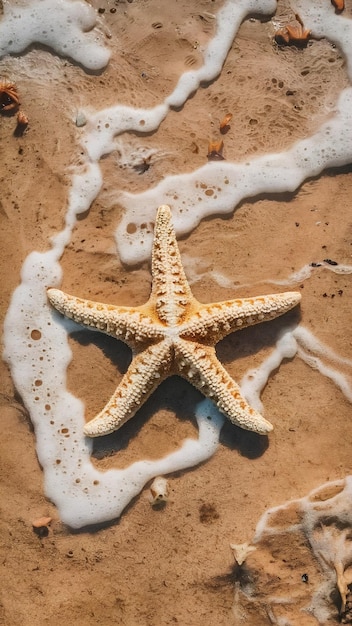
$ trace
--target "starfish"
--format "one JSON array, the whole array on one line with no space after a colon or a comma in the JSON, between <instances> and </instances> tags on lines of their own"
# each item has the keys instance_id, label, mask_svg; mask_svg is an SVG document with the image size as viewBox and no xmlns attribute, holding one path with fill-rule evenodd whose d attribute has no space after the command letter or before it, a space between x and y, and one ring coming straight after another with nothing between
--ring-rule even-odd
<instances>
[{"instance_id":1,"label":"starfish","mask_svg":"<svg viewBox=\"0 0 352 626\"><path fill-rule=\"evenodd\" d=\"M84 433L91 437L106 435L118 429L137 412L140 407L164 379L175 374L187 380L215 403L218 409L233 423L242 428L262 434L270 432L273 427L267 420L248 404L241 394L239 387L217 359L214 345L232 332L279 316L296 306L302 297L299 292L290 292L230 300L211 304L202 304L194 298L184 272L172 222L170 208L165 204L157 209L152 256L152 288L150 297L145 305L134 307L125 307L85 300L52 288L47 291L50 302L60 313L89 328L101 331L126 343L133 350L133 359L112 397L99 414L85 425Z\"/></svg>"}]
</instances>

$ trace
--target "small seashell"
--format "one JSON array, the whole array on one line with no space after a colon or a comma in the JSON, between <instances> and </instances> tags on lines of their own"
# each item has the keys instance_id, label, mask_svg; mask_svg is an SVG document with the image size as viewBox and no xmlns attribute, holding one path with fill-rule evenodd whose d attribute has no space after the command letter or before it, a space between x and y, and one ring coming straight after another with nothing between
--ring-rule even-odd
<instances>
[{"instance_id":1,"label":"small seashell","mask_svg":"<svg viewBox=\"0 0 352 626\"><path fill-rule=\"evenodd\" d=\"M247 543L239 544L230 544L230 548L232 549L234 558L237 565L241 566L245 561L248 555L252 552L256 550L256 546L251 546L246 542Z\"/></svg>"},{"instance_id":2,"label":"small seashell","mask_svg":"<svg viewBox=\"0 0 352 626\"><path fill-rule=\"evenodd\" d=\"M341 12L343 11L345 7L345 3L344 0L331 0L332 4L335 8L337 12Z\"/></svg>"},{"instance_id":3,"label":"small seashell","mask_svg":"<svg viewBox=\"0 0 352 626\"><path fill-rule=\"evenodd\" d=\"M150 490L150 502L152 506L158 504L162 502L167 502L169 494L169 485L167 479L161 476L157 476L154 480L151 485Z\"/></svg>"},{"instance_id":4,"label":"small seashell","mask_svg":"<svg viewBox=\"0 0 352 626\"><path fill-rule=\"evenodd\" d=\"M233 114L232 113L228 113L222 120L220 123L220 132L224 132L223 133L227 131L229 124L233 116Z\"/></svg>"},{"instance_id":5,"label":"small seashell","mask_svg":"<svg viewBox=\"0 0 352 626\"><path fill-rule=\"evenodd\" d=\"M52 520L52 518L50 517L42 517L33 521L32 524L33 528L40 528L46 526L46 527L49 526Z\"/></svg>"},{"instance_id":6,"label":"small seashell","mask_svg":"<svg viewBox=\"0 0 352 626\"><path fill-rule=\"evenodd\" d=\"M27 128L29 121L28 117L26 115L23 111L19 111L17 114L17 125L15 129L14 134L16 137L22 137L25 132Z\"/></svg>"},{"instance_id":7,"label":"small seashell","mask_svg":"<svg viewBox=\"0 0 352 626\"><path fill-rule=\"evenodd\" d=\"M48 527L53 519L50 517L42 517L37 519L32 522L33 531L40 537L45 537L47 536L49 532L49 528Z\"/></svg>"},{"instance_id":8,"label":"small seashell","mask_svg":"<svg viewBox=\"0 0 352 626\"><path fill-rule=\"evenodd\" d=\"M275 34L275 39L278 44L286 44L288 45L293 44L297 46L303 46L307 45L311 35L311 31L305 28L301 18L297 13L295 16L295 18L298 23L288 24L284 27L277 30Z\"/></svg>"},{"instance_id":9,"label":"small seashell","mask_svg":"<svg viewBox=\"0 0 352 626\"><path fill-rule=\"evenodd\" d=\"M0 80L0 111L3 112L8 113L8 112L12 113L17 110L20 103L18 91L16 84L12 82L6 80L4 81Z\"/></svg>"},{"instance_id":10,"label":"small seashell","mask_svg":"<svg viewBox=\"0 0 352 626\"><path fill-rule=\"evenodd\" d=\"M209 142L208 147L208 155L207 153L208 160L224 160L222 153L223 148L224 144L222 139L218 140L220 141L215 141L213 140Z\"/></svg>"},{"instance_id":11,"label":"small seashell","mask_svg":"<svg viewBox=\"0 0 352 626\"><path fill-rule=\"evenodd\" d=\"M27 126L29 122L29 120L27 116L23 111L19 111L17 115L17 124L21 126Z\"/></svg>"}]
</instances>

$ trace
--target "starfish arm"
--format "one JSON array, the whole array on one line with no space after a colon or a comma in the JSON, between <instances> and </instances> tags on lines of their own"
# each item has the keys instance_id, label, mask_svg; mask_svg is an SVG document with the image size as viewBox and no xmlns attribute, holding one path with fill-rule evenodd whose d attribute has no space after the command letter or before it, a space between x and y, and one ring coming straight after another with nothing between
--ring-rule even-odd
<instances>
[{"instance_id":1,"label":"starfish arm","mask_svg":"<svg viewBox=\"0 0 352 626\"><path fill-rule=\"evenodd\" d=\"M52 305L61 313L67 317L87 327L101 331L123 341L132 347L144 342L148 339L153 340L159 339L163 336L159 329L157 330L150 317L144 314L137 308L120 307L101 303L83 299L67 294L57 289L50 288L47 292L48 297Z\"/></svg>"},{"instance_id":2,"label":"starfish arm","mask_svg":"<svg viewBox=\"0 0 352 626\"><path fill-rule=\"evenodd\" d=\"M96 437L109 434L117 430L127 421L134 416L137 411L157 387L169 374L173 356L172 345L167 340L158 344L153 345L134 357L132 362L113 395L109 401L99 414L85 425L84 434L90 437Z\"/></svg>"},{"instance_id":3,"label":"starfish arm","mask_svg":"<svg viewBox=\"0 0 352 626\"><path fill-rule=\"evenodd\" d=\"M161 205L158 209L155 227L152 257L152 267L153 283L151 296L149 301L155 308L161 322L169 326L173 326L182 322L185 317L186 313L194 299L184 272L174 230L172 226L170 208L166 205Z\"/></svg>"},{"instance_id":4,"label":"starfish arm","mask_svg":"<svg viewBox=\"0 0 352 626\"><path fill-rule=\"evenodd\" d=\"M180 332L180 336L186 339L191 339L195 337L199 340L202 339L215 343L232 332L262 322L271 320L285 313L296 306L301 301L301 294L298 292L287 292L283 293L266 295L249 298L238 299L205 305L199 305L199 309L192 317L190 321L184 325Z\"/></svg>"},{"instance_id":5,"label":"starfish arm","mask_svg":"<svg viewBox=\"0 0 352 626\"><path fill-rule=\"evenodd\" d=\"M256 432L260 434L266 434L273 429L272 425L261 415L247 403L241 394L239 387L220 363L216 356L215 349L201 344L187 342L179 340L175 346L175 356L179 375L186 379L207 397L213 401L221 412L234 424L244 429Z\"/></svg>"}]
</instances>

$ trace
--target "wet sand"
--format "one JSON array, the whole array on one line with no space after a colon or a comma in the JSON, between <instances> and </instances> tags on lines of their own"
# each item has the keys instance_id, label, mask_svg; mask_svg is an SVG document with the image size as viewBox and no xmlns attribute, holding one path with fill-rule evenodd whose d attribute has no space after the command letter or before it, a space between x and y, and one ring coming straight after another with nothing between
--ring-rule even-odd
<instances>
[{"instance_id":1,"label":"wet sand","mask_svg":"<svg viewBox=\"0 0 352 626\"><path fill-rule=\"evenodd\" d=\"M9 626L67 622L75 626L114 623L127 626L168 624L193 625L272 624L282 616L290 624L338 624L339 597L323 593L318 601L329 609L324 622L302 611L329 576L316 559L303 531L261 545L248 559L248 578L237 576L230 544L251 541L261 515L269 508L303 496L324 483L344 478L350 471L349 402L333 382L295 356L271 375L262 395L266 416L275 426L268 439L225 424L218 453L204 465L170 476L170 498L165 508L153 509L148 500L148 485L118 520L103 527L74 532L61 523L56 508L44 496L43 475L35 454L35 439L29 416L13 386L7 366L1 362L2 400L1 474L2 598L0 622ZM313 41L304 49L273 44L273 23L252 18L243 22L219 78L199 89L180 110L170 112L158 131L147 136L127 135L120 137L128 157L122 168L113 152L101 161L104 188L88 213L78 221L73 238L62 258L64 290L87 298L133 306L147 301L151 282L149 263L127 268L118 258L113 235L124 209L112 199L115 189L136 193L154 186L166 175L192 171L207 162L208 141L219 136L219 122L228 111L234 115L224 139L224 158L235 161L287 148L295 141L315 132L348 82L341 54L327 40ZM32 48L23 56L2 59L2 72L16 80L30 125L22 137L14 137L15 119L11 116L1 117L2 171L0 263L2 276L1 315L4 319L12 293L20 281L21 266L29 251L47 249L49 238L62 228L70 182L69 167L78 161L80 129L74 125L78 108L99 108L118 103L139 107L153 107L173 89L181 73L202 63L199 48L212 38L220 2L178 2L168 5L152 0L141 2L104 3L104 20L111 34L112 60L98 76L45 50ZM209 217L178 243L195 298L205 302L286 290L272 285L272 281L285 280L304 266L328 259L342 265L351 264L351 174L349 166L328 171L304 183L295 193L251 198L241 203L231 215ZM96 441L92 462L100 469L121 468L136 460L160 457L197 432L193 411L202 396L185 382L174 378L166 381L132 420L105 442ZM338 274L322 263L309 278L293 286L302 292L301 320L307 329L342 357L351 359L350 316L351 281L348 274ZM85 402L87 419L99 412L114 390L131 358L128 349L97 333L78 332L69 339L74 358L68 369L68 388ZM297 320L297 311L282 318L229 336L216 347L219 359L238 382L248 369L258 366L270 353L281 330ZM31 522L44 515L53 517L48 537L37 538ZM292 510L286 511L279 522L283 528L292 523ZM143 171L143 150L155 150ZM271 599L281 595L289 598L277 608ZM279 17L290 14L286 4L279 2ZM227 279L227 286L215 279L219 275ZM351 370L347 365L340 370L349 377ZM301 582L307 572L310 583Z\"/></svg>"}]
</instances>

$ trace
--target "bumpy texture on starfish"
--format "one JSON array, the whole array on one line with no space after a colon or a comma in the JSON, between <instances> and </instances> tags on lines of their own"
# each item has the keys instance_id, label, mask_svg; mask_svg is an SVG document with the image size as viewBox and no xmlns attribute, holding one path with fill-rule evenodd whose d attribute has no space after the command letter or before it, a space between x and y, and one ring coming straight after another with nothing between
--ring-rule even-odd
<instances>
[{"instance_id":1,"label":"bumpy texture on starfish","mask_svg":"<svg viewBox=\"0 0 352 626\"><path fill-rule=\"evenodd\" d=\"M272 425L250 406L241 395L239 387L216 358L215 344L232 332L261 322L270 320L288 311L299 303L301 296L299 292L292 292L225 301L206 305L198 302L193 296L185 275L171 220L171 211L167 205L161 205L157 212L152 257L152 291L148 302L144 305L130 308L104 304L75 297L56 289L48 289L50 303L62 314L89 328L99 330L126 343L133 350L133 360L112 397L100 413L86 425L84 431L87 436L94 437L105 435L116 430L132 417L162 381L175 373L187 380L215 403L220 411L235 424L245 429L264 434L272 431Z\"/></svg>"}]
</instances>

